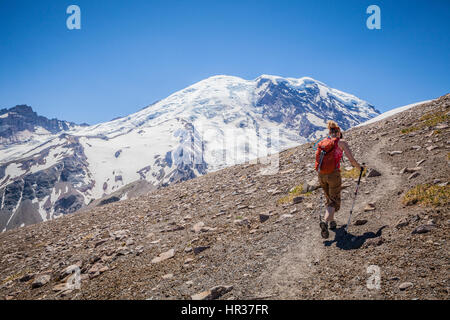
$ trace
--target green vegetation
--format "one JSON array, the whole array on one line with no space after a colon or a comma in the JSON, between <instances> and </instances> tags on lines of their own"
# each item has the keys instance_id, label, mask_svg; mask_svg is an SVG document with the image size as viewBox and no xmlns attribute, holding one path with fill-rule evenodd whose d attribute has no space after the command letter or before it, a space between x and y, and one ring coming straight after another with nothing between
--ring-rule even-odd
<instances>
[{"instance_id":1,"label":"green vegetation","mask_svg":"<svg viewBox=\"0 0 450 320\"><path fill-rule=\"evenodd\" d=\"M403 134L405 134L418 130L419 128L420 127L412 126L401 130L402 135Z\"/></svg>"},{"instance_id":2,"label":"green vegetation","mask_svg":"<svg viewBox=\"0 0 450 320\"><path fill-rule=\"evenodd\" d=\"M293 193L291 194L300 195L302 193L303 189L303 185L301 184L299 185L294 187L290 192L290 194Z\"/></svg>"},{"instance_id":3,"label":"green vegetation","mask_svg":"<svg viewBox=\"0 0 450 320\"><path fill-rule=\"evenodd\" d=\"M289 193L288 195L281 198L276 202L279 204L291 203L295 197L302 195L304 196L308 196L312 195L312 192L309 192L303 193L303 184L302 184L295 186Z\"/></svg>"},{"instance_id":4,"label":"green vegetation","mask_svg":"<svg viewBox=\"0 0 450 320\"><path fill-rule=\"evenodd\" d=\"M449 121L449 117L446 112L446 111L442 109L435 112L431 112L424 115L418 120L422 121L417 125L411 126L403 129L402 128L400 133L405 134L421 129L425 127L431 127L435 126L440 123ZM438 134L440 133L437 129L434 133L434 134Z\"/></svg>"},{"instance_id":5,"label":"green vegetation","mask_svg":"<svg viewBox=\"0 0 450 320\"><path fill-rule=\"evenodd\" d=\"M429 113L424 115L419 119L422 121L424 126L434 126L440 123L448 121L448 117L449 118L444 110L440 110L434 113Z\"/></svg>"},{"instance_id":6,"label":"green vegetation","mask_svg":"<svg viewBox=\"0 0 450 320\"><path fill-rule=\"evenodd\" d=\"M445 206L450 204L450 186L442 186L427 184L420 184L409 190L404 196L402 200L403 204L408 205L412 205L417 203L422 204L426 206Z\"/></svg>"},{"instance_id":7,"label":"green vegetation","mask_svg":"<svg viewBox=\"0 0 450 320\"><path fill-rule=\"evenodd\" d=\"M343 170L341 167L341 177L343 178L347 178L358 179L359 177L360 171L355 167L354 167L350 170ZM367 168L366 167L363 171L363 178L366 174Z\"/></svg>"}]
</instances>

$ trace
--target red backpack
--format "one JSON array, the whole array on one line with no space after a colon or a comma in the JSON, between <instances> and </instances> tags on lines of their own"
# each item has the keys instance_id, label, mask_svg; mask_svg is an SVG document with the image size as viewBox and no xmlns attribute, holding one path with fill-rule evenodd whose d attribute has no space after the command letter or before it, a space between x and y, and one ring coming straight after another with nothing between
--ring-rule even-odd
<instances>
[{"instance_id":1,"label":"red backpack","mask_svg":"<svg viewBox=\"0 0 450 320\"><path fill-rule=\"evenodd\" d=\"M319 142L318 147L316 153L315 170L323 174L330 174L335 170L337 166L335 152L337 149L337 145L340 138L332 138L328 137Z\"/></svg>"}]
</instances>

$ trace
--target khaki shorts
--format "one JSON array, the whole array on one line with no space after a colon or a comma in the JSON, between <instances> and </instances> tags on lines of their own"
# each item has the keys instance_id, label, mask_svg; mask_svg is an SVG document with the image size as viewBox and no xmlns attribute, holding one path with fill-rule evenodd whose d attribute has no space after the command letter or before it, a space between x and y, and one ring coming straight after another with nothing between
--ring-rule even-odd
<instances>
[{"instance_id":1,"label":"khaki shorts","mask_svg":"<svg viewBox=\"0 0 450 320\"><path fill-rule=\"evenodd\" d=\"M335 211L338 211L340 209L341 199L341 186L342 182L340 170L336 169L333 173L327 174L319 174L318 177L319 182L325 194L326 198L327 206L335 207Z\"/></svg>"}]
</instances>

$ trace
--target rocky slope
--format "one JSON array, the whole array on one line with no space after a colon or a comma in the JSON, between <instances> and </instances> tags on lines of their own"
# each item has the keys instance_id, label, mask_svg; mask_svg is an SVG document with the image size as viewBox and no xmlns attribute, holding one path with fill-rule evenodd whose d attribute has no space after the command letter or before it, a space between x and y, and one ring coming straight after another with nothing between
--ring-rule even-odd
<instances>
[{"instance_id":1,"label":"rocky slope","mask_svg":"<svg viewBox=\"0 0 450 320\"><path fill-rule=\"evenodd\" d=\"M351 129L344 133L358 161L365 162L370 169L362 181L348 235L344 235L343 228L347 220L356 178L344 178L342 207L337 215L338 229L325 241L319 236L318 215L323 209L320 192L314 179L312 143L307 143L280 153L280 169L275 175L263 174L264 164L241 164L150 192L144 196L109 204L78 214L6 232L0 234L0 297L7 299L201 299L208 298L233 299L449 299L449 259L448 244L450 233L449 140L450 94L440 98L371 124ZM408 196L411 190L425 184L440 191L440 195L432 199L437 206L423 204ZM71 271L80 267L81 287L68 290L64 283ZM380 272L380 288L368 288L367 283L376 267ZM293 192L308 191L292 202ZM342 166L346 176L350 173L347 160Z\"/></svg>"},{"instance_id":2,"label":"rocky slope","mask_svg":"<svg viewBox=\"0 0 450 320\"><path fill-rule=\"evenodd\" d=\"M24 121L10 138L28 135L26 140L0 145L0 231L52 219L105 201L122 200L139 193L138 189L129 186L142 186L141 193L192 178L269 153L277 152L323 135L327 120L335 119L346 129L380 114L372 105L352 95L339 91L311 78L295 79L264 75L251 81L229 76L217 76L206 79L176 93L134 114L108 122L86 127L75 126L62 122L45 121L37 116L27 107L5 110L0 117L0 128L7 120L9 128L14 124L10 119L21 110L30 117L30 124L41 128L30 135L27 125ZM70 130L60 133L59 127Z\"/></svg>"}]
</instances>

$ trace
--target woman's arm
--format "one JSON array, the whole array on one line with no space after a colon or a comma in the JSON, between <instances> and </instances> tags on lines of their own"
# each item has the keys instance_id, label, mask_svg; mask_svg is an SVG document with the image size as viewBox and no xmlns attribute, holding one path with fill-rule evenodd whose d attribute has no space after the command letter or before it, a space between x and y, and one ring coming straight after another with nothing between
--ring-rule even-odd
<instances>
[{"instance_id":1,"label":"woman's arm","mask_svg":"<svg viewBox=\"0 0 450 320\"><path fill-rule=\"evenodd\" d=\"M360 171L361 167L357 161L354 158L348 145L346 141L340 140L339 139L338 145L344 152L346 156L354 167L358 168Z\"/></svg>"}]
</instances>

